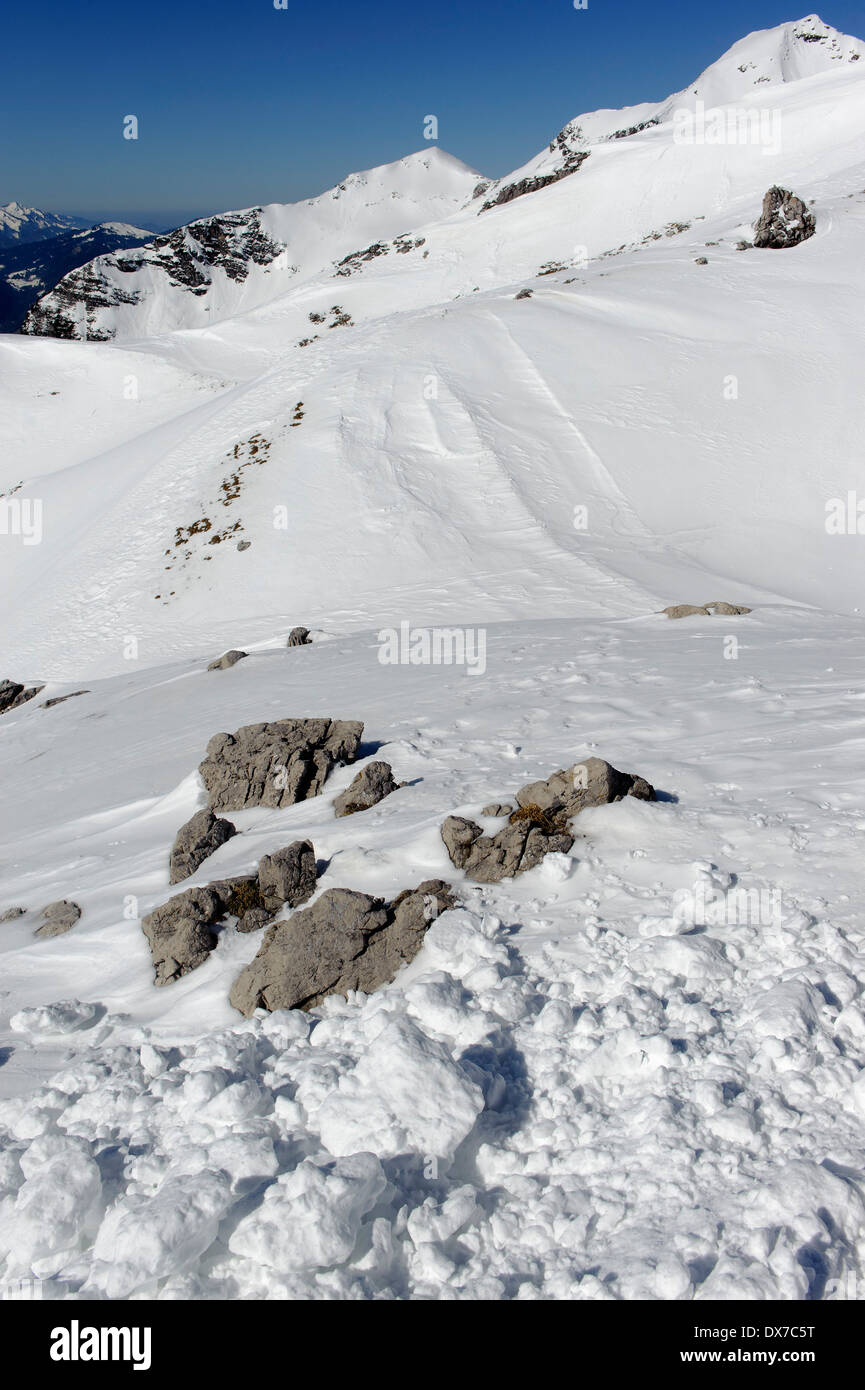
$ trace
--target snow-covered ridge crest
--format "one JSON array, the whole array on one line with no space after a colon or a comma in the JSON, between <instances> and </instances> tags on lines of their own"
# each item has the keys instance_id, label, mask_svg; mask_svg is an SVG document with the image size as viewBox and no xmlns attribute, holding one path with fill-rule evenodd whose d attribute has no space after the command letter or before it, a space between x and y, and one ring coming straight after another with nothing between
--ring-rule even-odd
<instances>
[{"instance_id":1,"label":"snow-covered ridge crest","mask_svg":"<svg viewBox=\"0 0 865 1390\"><path fill-rule=\"evenodd\" d=\"M207 325L266 303L347 255L382 239L389 239L450 215L464 204L478 183L478 172L433 146L387 165L351 174L337 186L316 197L294 204L269 204L200 219L157 238L140 250L102 256L66 277L33 308L22 331L33 334L94 340L143 335Z\"/></svg>"}]
</instances>

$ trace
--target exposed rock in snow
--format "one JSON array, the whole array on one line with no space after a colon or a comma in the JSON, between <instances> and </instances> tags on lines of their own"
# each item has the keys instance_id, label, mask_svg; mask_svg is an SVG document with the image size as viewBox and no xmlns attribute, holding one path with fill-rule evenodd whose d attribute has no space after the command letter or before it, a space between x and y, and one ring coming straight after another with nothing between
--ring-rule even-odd
<instances>
[{"instance_id":1,"label":"exposed rock in snow","mask_svg":"<svg viewBox=\"0 0 865 1390\"><path fill-rule=\"evenodd\" d=\"M0 714L8 712L33 698L45 688L41 685L27 688L22 684L5 678L0 683Z\"/></svg>"},{"instance_id":2,"label":"exposed rock in snow","mask_svg":"<svg viewBox=\"0 0 865 1390\"><path fill-rule=\"evenodd\" d=\"M247 1016L257 1009L311 1009L328 996L358 990L369 994L393 979L401 966L414 958L433 919L455 905L448 883L430 879L412 891L403 892L389 904L366 894L344 889L328 889L309 907L269 929L255 960L241 972L231 989L230 1003Z\"/></svg>"},{"instance_id":3,"label":"exposed rock in snow","mask_svg":"<svg viewBox=\"0 0 865 1390\"><path fill-rule=\"evenodd\" d=\"M294 647L310 644L311 640L308 628L301 626L296 626L290 631L287 641L287 647Z\"/></svg>"},{"instance_id":4,"label":"exposed rock in snow","mask_svg":"<svg viewBox=\"0 0 865 1390\"><path fill-rule=\"evenodd\" d=\"M399 788L400 784L395 781L391 766L384 761L375 761L366 765L357 774L347 789L334 799L335 814L339 817L347 816L370 808Z\"/></svg>"},{"instance_id":5,"label":"exposed rock in snow","mask_svg":"<svg viewBox=\"0 0 865 1390\"><path fill-rule=\"evenodd\" d=\"M48 905L42 912L43 923L34 933L38 938L48 939L63 935L72 929L81 917L81 909L76 903L65 900L59 900Z\"/></svg>"},{"instance_id":6,"label":"exposed rock in snow","mask_svg":"<svg viewBox=\"0 0 865 1390\"><path fill-rule=\"evenodd\" d=\"M203 862L218 848L236 834L236 828L230 821L216 817L208 807L197 812L178 831L170 855L170 873L169 882L173 885L194 874Z\"/></svg>"},{"instance_id":7,"label":"exposed rock in snow","mask_svg":"<svg viewBox=\"0 0 865 1390\"><path fill-rule=\"evenodd\" d=\"M281 807L318 795L329 773L337 764L354 762L358 754L363 728L363 722L323 719L287 719L242 727L233 734L219 733L211 739L199 770L208 792L212 809L238 810L248 806Z\"/></svg>"},{"instance_id":8,"label":"exposed rock in snow","mask_svg":"<svg viewBox=\"0 0 865 1390\"><path fill-rule=\"evenodd\" d=\"M207 667L208 671L228 669L247 657L247 653L236 649L231 649L218 658L211 662Z\"/></svg>"},{"instance_id":9,"label":"exposed rock in snow","mask_svg":"<svg viewBox=\"0 0 865 1390\"><path fill-rule=\"evenodd\" d=\"M755 224L753 245L758 248L783 249L797 245L815 234L816 220L803 201L790 191L774 185L764 196L761 215Z\"/></svg>"},{"instance_id":10,"label":"exposed rock in snow","mask_svg":"<svg viewBox=\"0 0 865 1390\"><path fill-rule=\"evenodd\" d=\"M513 877L537 866L547 853L567 853L573 843L573 837L563 824L556 824L539 811L536 817L532 808L514 812L507 826L492 836L486 836L475 822L461 817L449 816L442 825L442 838L452 863L477 882L492 883Z\"/></svg>"},{"instance_id":11,"label":"exposed rock in snow","mask_svg":"<svg viewBox=\"0 0 865 1390\"><path fill-rule=\"evenodd\" d=\"M227 916L238 917L238 931L251 931L263 926L285 903L294 907L311 896L316 884L316 862L311 841L295 843L262 859L256 877L245 876L218 881L177 894L155 909L142 920L141 927L151 947L157 986L169 984L200 966L218 943L213 928Z\"/></svg>"}]
</instances>

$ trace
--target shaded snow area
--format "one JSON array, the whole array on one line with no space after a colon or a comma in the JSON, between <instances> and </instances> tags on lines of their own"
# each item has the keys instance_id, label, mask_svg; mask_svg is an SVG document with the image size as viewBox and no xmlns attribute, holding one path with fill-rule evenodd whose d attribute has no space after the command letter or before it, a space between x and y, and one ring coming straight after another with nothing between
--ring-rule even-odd
<instances>
[{"instance_id":1,"label":"shaded snow area","mask_svg":"<svg viewBox=\"0 0 865 1390\"><path fill-rule=\"evenodd\" d=\"M41 1275L50 1296L429 1298L852 1298L865 1217L860 1189L865 1115L862 927L856 907L865 811L859 766L863 723L860 628L784 607L746 618L509 624L489 629L486 671L381 666L374 633L318 642L308 649L260 648L225 674L188 664L94 682L91 694L46 713L31 705L12 712L0 731L6 781L2 902L34 908L65 894L82 904L82 922L62 939L33 941L34 912L3 926L2 1250L5 1276ZM122 913L131 893L143 914L166 896L168 850L176 828L203 800L194 770L209 732L251 719L324 710L366 719L365 752L389 759L404 787L365 815L334 820L331 796L351 779L344 768L318 799L282 810L236 813L240 833L200 870L195 882L240 870L297 835L312 837L323 872L318 887L350 886L387 896L434 874L456 879L460 906L432 923L420 956L381 993L241 1021L227 1004L228 986L259 943L227 926L210 961L172 987L155 991L141 927ZM659 802L623 802L580 813L574 850L500 886L462 883L444 854L437 827L450 810L468 814L570 758L596 752L653 780ZM757 891L748 910L726 908L734 888ZM22 798L41 762L45 794ZM735 622L739 658L724 658L724 640Z\"/></svg>"}]
</instances>

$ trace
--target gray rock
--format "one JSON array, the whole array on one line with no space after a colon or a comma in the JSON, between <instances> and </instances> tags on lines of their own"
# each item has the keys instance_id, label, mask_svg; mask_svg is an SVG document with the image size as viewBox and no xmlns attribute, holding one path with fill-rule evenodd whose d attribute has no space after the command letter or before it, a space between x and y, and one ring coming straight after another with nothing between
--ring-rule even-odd
<instances>
[{"instance_id":1,"label":"gray rock","mask_svg":"<svg viewBox=\"0 0 865 1390\"><path fill-rule=\"evenodd\" d=\"M48 905L42 912L43 924L34 933L38 938L49 939L65 934L77 923L81 916L81 908L73 902L65 900L59 900Z\"/></svg>"},{"instance_id":2,"label":"gray rock","mask_svg":"<svg viewBox=\"0 0 865 1390\"><path fill-rule=\"evenodd\" d=\"M442 827L442 838L452 862L477 882L497 882L534 868L550 852L568 853L575 840L569 828L570 819L586 807L610 803L629 795L644 800L656 800L654 789L642 778L618 771L603 759L590 757L543 780L525 786L516 793L518 808L511 812L507 826L492 836L485 836L476 822L460 817L448 817Z\"/></svg>"},{"instance_id":3,"label":"gray rock","mask_svg":"<svg viewBox=\"0 0 865 1390\"><path fill-rule=\"evenodd\" d=\"M695 259L695 264L703 266L708 264L708 258L701 256Z\"/></svg>"},{"instance_id":4,"label":"gray rock","mask_svg":"<svg viewBox=\"0 0 865 1390\"><path fill-rule=\"evenodd\" d=\"M756 248L785 249L794 246L813 236L816 229L816 219L808 210L804 202L790 191L774 185L764 196L761 214L754 226L755 234L753 244Z\"/></svg>"},{"instance_id":5,"label":"gray rock","mask_svg":"<svg viewBox=\"0 0 865 1390\"><path fill-rule=\"evenodd\" d=\"M310 644L311 640L309 631L306 627L298 626L291 630L287 640L287 647L293 647Z\"/></svg>"},{"instance_id":6,"label":"gray rock","mask_svg":"<svg viewBox=\"0 0 865 1390\"><path fill-rule=\"evenodd\" d=\"M70 699L89 693L89 690L77 690L69 693L65 695L54 697L42 703L41 708L48 709L53 707Z\"/></svg>"},{"instance_id":7,"label":"gray rock","mask_svg":"<svg viewBox=\"0 0 865 1390\"><path fill-rule=\"evenodd\" d=\"M208 671L215 670L227 669L231 667L247 657L248 653L235 649L231 649L225 653L219 658L210 663L207 668Z\"/></svg>"},{"instance_id":8,"label":"gray rock","mask_svg":"<svg viewBox=\"0 0 865 1390\"><path fill-rule=\"evenodd\" d=\"M515 811L509 823L494 836L486 836L475 822L459 817L448 817L442 827L442 838L452 863L476 882L491 883L515 876L537 866L549 851L568 853L573 843L573 837L564 826L556 825L545 817L537 820L525 812Z\"/></svg>"},{"instance_id":9,"label":"gray rock","mask_svg":"<svg viewBox=\"0 0 865 1390\"><path fill-rule=\"evenodd\" d=\"M335 798L334 805L336 817L343 817L368 809L382 800L401 786L394 779L391 766L383 761L374 761L360 770L347 789Z\"/></svg>"},{"instance_id":10,"label":"gray rock","mask_svg":"<svg viewBox=\"0 0 865 1390\"><path fill-rule=\"evenodd\" d=\"M481 814L485 817L497 818L510 815L514 811L514 807L512 803L492 803L482 809Z\"/></svg>"},{"instance_id":11,"label":"gray rock","mask_svg":"<svg viewBox=\"0 0 865 1390\"><path fill-rule=\"evenodd\" d=\"M518 300L531 298L533 294L532 290L528 288L523 288L513 297Z\"/></svg>"},{"instance_id":12,"label":"gray rock","mask_svg":"<svg viewBox=\"0 0 865 1390\"><path fill-rule=\"evenodd\" d=\"M251 932L266 924L287 901L292 906L306 900L315 888L316 864L313 846L309 841L299 841L261 859L257 874L216 881L206 886L190 888L168 899L142 920L141 927L151 947L157 985L169 984L201 965L218 943L214 928L230 915L238 918L238 931Z\"/></svg>"},{"instance_id":13,"label":"gray rock","mask_svg":"<svg viewBox=\"0 0 865 1390\"><path fill-rule=\"evenodd\" d=\"M217 733L207 745L206 756L199 769L209 796L210 807L215 810L237 810L247 806L283 807L318 795L328 774L336 764L355 762L364 726L360 721L321 719L290 719L244 726L233 734Z\"/></svg>"},{"instance_id":14,"label":"gray rock","mask_svg":"<svg viewBox=\"0 0 865 1390\"><path fill-rule=\"evenodd\" d=\"M603 759L593 756L555 773L549 779L529 784L516 793L520 808L538 808L553 821L566 821L587 807L612 803L629 796L642 800L656 801L655 789L643 778L619 771Z\"/></svg>"},{"instance_id":15,"label":"gray rock","mask_svg":"<svg viewBox=\"0 0 865 1390\"><path fill-rule=\"evenodd\" d=\"M735 605L724 601L715 601L703 605L715 614L725 616L742 615L750 613L752 609L748 607Z\"/></svg>"},{"instance_id":16,"label":"gray rock","mask_svg":"<svg viewBox=\"0 0 865 1390\"><path fill-rule=\"evenodd\" d=\"M8 712L33 698L44 689L44 685L27 688L22 684L5 678L0 683L0 714Z\"/></svg>"},{"instance_id":17,"label":"gray rock","mask_svg":"<svg viewBox=\"0 0 865 1390\"><path fill-rule=\"evenodd\" d=\"M266 908L274 911L284 903L294 907L306 901L315 890L317 878L316 862L314 850L311 840L295 842L271 855L265 855L258 865L258 886Z\"/></svg>"},{"instance_id":18,"label":"gray rock","mask_svg":"<svg viewBox=\"0 0 865 1390\"><path fill-rule=\"evenodd\" d=\"M689 604L679 604L669 606L662 611L669 619L679 619L691 616L711 616L708 608Z\"/></svg>"},{"instance_id":19,"label":"gray rock","mask_svg":"<svg viewBox=\"0 0 865 1390\"><path fill-rule=\"evenodd\" d=\"M4 911L0 916L0 923L3 923L20 918L21 916L25 915L26 909L21 907L13 907Z\"/></svg>"},{"instance_id":20,"label":"gray rock","mask_svg":"<svg viewBox=\"0 0 865 1390\"><path fill-rule=\"evenodd\" d=\"M326 996L359 989L367 994L393 979L402 965L413 958L421 947L426 930L438 914L456 905L448 885L439 880L431 880L387 903L363 893L345 889L328 889L315 903L269 928L256 958L238 976L229 994L231 1004L247 1017L260 1007L269 1010L316 1007Z\"/></svg>"},{"instance_id":21,"label":"gray rock","mask_svg":"<svg viewBox=\"0 0 865 1390\"><path fill-rule=\"evenodd\" d=\"M170 884L174 885L195 873L202 863L220 846L236 834L236 828L231 822L216 817L209 808L197 812L178 831L170 855Z\"/></svg>"},{"instance_id":22,"label":"gray rock","mask_svg":"<svg viewBox=\"0 0 865 1390\"><path fill-rule=\"evenodd\" d=\"M248 540L242 540L237 543L236 549L240 552L243 552L249 549L252 543Z\"/></svg>"}]
</instances>

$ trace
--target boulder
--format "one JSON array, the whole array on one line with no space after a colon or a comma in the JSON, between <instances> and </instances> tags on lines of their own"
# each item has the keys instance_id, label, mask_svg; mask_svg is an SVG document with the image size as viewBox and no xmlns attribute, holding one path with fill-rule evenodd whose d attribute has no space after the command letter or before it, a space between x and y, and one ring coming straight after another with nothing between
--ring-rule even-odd
<instances>
[{"instance_id":1,"label":"boulder","mask_svg":"<svg viewBox=\"0 0 865 1390\"><path fill-rule=\"evenodd\" d=\"M329 772L339 763L352 763L357 759L363 728L362 721L338 721L327 718L289 719L243 726L233 734L220 733L211 738L199 770L209 795L209 804L212 810L238 810L248 806L283 807L318 795Z\"/></svg>"},{"instance_id":2,"label":"boulder","mask_svg":"<svg viewBox=\"0 0 865 1390\"><path fill-rule=\"evenodd\" d=\"M612 803L629 796L648 801L656 800L655 790L646 780L633 774L621 772L604 760L593 755L567 769L558 771L546 780L529 784L516 793L516 797L520 808L537 807L553 821L568 820L586 807Z\"/></svg>"},{"instance_id":3,"label":"boulder","mask_svg":"<svg viewBox=\"0 0 865 1390\"><path fill-rule=\"evenodd\" d=\"M287 647L293 647L310 644L311 640L309 631L306 627L298 626L291 630L287 640Z\"/></svg>"},{"instance_id":4,"label":"boulder","mask_svg":"<svg viewBox=\"0 0 865 1390\"><path fill-rule=\"evenodd\" d=\"M65 900L59 900L46 906L42 912L43 924L34 933L38 938L49 939L65 934L77 923L81 916L81 908L73 902Z\"/></svg>"},{"instance_id":5,"label":"boulder","mask_svg":"<svg viewBox=\"0 0 865 1390\"><path fill-rule=\"evenodd\" d=\"M440 880L430 880L388 902L349 889L332 889L323 893L313 904L294 913L288 920L274 924L267 932L257 956L238 976L229 994L231 1005L248 1017L259 1007L270 1010L314 1007L331 994L345 994L351 989L369 993L393 979L402 965L417 955L428 927L438 914L456 905L448 885Z\"/></svg>"},{"instance_id":6,"label":"boulder","mask_svg":"<svg viewBox=\"0 0 865 1390\"><path fill-rule=\"evenodd\" d=\"M761 214L754 226L755 233L753 244L756 248L785 249L794 246L813 236L816 229L815 216L809 212L804 202L790 191L774 185L764 196Z\"/></svg>"},{"instance_id":7,"label":"boulder","mask_svg":"<svg viewBox=\"0 0 865 1390\"><path fill-rule=\"evenodd\" d=\"M231 667L247 657L247 653L243 651L235 649L231 649L225 653L219 658L210 663L207 668L207 671L227 669Z\"/></svg>"},{"instance_id":8,"label":"boulder","mask_svg":"<svg viewBox=\"0 0 865 1390\"><path fill-rule=\"evenodd\" d=\"M317 873L314 849L311 840L295 842L271 855L264 855L258 866L258 885L266 909L274 911L284 903L294 907L306 901L316 889Z\"/></svg>"},{"instance_id":9,"label":"boulder","mask_svg":"<svg viewBox=\"0 0 865 1390\"><path fill-rule=\"evenodd\" d=\"M175 884L194 874L203 862L220 846L236 834L236 828L230 821L216 817L209 808L197 812L178 831L170 855L170 884Z\"/></svg>"},{"instance_id":10,"label":"boulder","mask_svg":"<svg viewBox=\"0 0 865 1390\"><path fill-rule=\"evenodd\" d=\"M475 822L459 817L447 817L442 827L442 838L452 863L476 882L491 883L515 876L537 866L548 852L568 853L573 843L573 837L564 826L555 826L545 818L537 820L530 813L515 811L507 825L494 836L486 836Z\"/></svg>"},{"instance_id":11,"label":"boulder","mask_svg":"<svg viewBox=\"0 0 865 1390\"><path fill-rule=\"evenodd\" d=\"M514 807L512 803L492 803L482 808L481 815L485 817L498 818L508 816L514 811Z\"/></svg>"},{"instance_id":12,"label":"boulder","mask_svg":"<svg viewBox=\"0 0 865 1390\"><path fill-rule=\"evenodd\" d=\"M601 758L590 757L541 781L526 785L516 793L517 809L511 811L507 825L493 836L486 836L475 822L461 817L449 816L442 825L442 838L452 863L477 882L497 882L534 868L550 852L568 853L575 839L569 828L570 819L586 807L612 803L628 795L643 800L656 800L655 791L647 781L631 774L621 772ZM483 814L512 810L496 803Z\"/></svg>"},{"instance_id":13,"label":"boulder","mask_svg":"<svg viewBox=\"0 0 865 1390\"><path fill-rule=\"evenodd\" d=\"M89 693L89 690L77 690L64 695L54 697L49 699L42 703L41 708L48 709L53 707L70 699Z\"/></svg>"},{"instance_id":14,"label":"boulder","mask_svg":"<svg viewBox=\"0 0 865 1390\"><path fill-rule=\"evenodd\" d=\"M236 916L238 931L250 932L267 924L285 903L294 906L306 900L315 889L316 865L313 845L308 841L300 841L261 859L257 874L216 881L206 886L190 888L172 897L156 908L142 920L141 927L151 947L157 985L168 984L190 972L203 963L218 943L214 928L227 917Z\"/></svg>"},{"instance_id":15,"label":"boulder","mask_svg":"<svg viewBox=\"0 0 865 1390\"><path fill-rule=\"evenodd\" d=\"M368 809L382 800L401 786L394 779L391 766L385 761L373 761L359 771L347 789L335 798L334 805L336 816L343 817Z\"/></svg>"},{"instance_id":16,"label":"boulder","mask_svg":"<svg viewBox=\"0 0 865 1390\"><path fill-rule=\"evenodd\" d=\"M708 609L712 611L714 615L730 616L737 615L742 615L750 613L752 609L748 607L731 604L725 601L715 601L703 605Z\"/></svg>"},{"instance_id":17,"label":"boulder","mask_svg":"<svg viewBox=\"0 0 865 1390\"><path fill-rule=\"evenodd\" d=\"M25 914L26 909L22 907L12 907L0 913L0 923L4 923L9 921L18 919Z\"/></svg>"},{"instance_id":18,"label":"boulder","mask_svg":"<svg viewBox=\"0 0 865 1390\"><path fill-rule=\"evenodd\" d=\"M711 616L708 608L689 604L679 604L669 606L662 611L669 619L679 619L690 616Z\"/></svg>"},{"instance_id":19,"label":"boulder","mask_svg":"<svg viewBox=\"0 0 865 1390\"><path fill-rule=\"evenodd\" d=\"M27 688L22 684L5 678L0 683L0 715L19 706L33 698L44 689L44 685Z\"/></svg>"}]
</instances>

